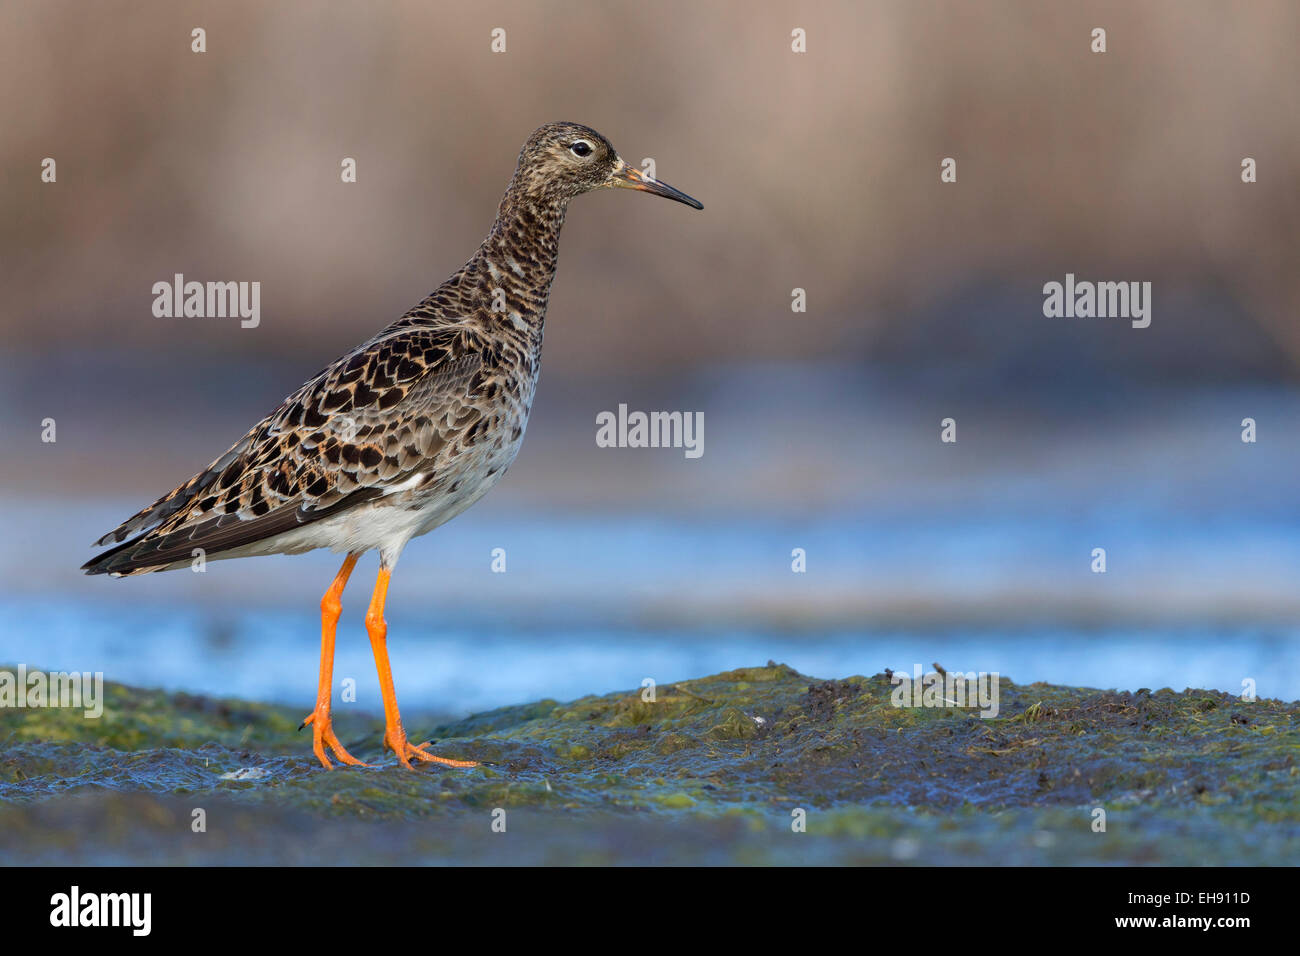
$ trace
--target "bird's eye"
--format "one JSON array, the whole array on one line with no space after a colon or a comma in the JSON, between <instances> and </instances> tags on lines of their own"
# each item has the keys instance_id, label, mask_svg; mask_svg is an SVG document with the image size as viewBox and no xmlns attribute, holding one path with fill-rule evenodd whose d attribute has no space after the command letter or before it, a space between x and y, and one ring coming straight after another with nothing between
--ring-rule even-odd
<instances>
[{"instance_id":1,"label":"bird's eye","mask_svg":"<svg viewBox=\"0 0 1300 956\"><path fill-rule=\"evenodd\" d=\"M577 140L569 146L570 151L575 155L579 157L588 157L593 151L593 147L587 141Z\"/></svg>"}]
</instances>

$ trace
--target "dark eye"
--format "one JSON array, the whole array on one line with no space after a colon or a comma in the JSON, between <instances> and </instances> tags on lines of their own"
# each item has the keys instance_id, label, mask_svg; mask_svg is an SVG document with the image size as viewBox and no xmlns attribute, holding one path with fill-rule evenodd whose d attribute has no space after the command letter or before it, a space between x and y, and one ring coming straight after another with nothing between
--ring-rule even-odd
<instances>
[{"instance_id":1,"label":"dark eye","mask_svg":"<svg viewBox=\"0 0 1300 956\"><path fill-rule=\"evenodd\" d=\"M575 155L579 157L585 157L590 155L593 151L592 146L587 142L579 140L570 145L569 149Z\"/></svg>"}]
</instances>

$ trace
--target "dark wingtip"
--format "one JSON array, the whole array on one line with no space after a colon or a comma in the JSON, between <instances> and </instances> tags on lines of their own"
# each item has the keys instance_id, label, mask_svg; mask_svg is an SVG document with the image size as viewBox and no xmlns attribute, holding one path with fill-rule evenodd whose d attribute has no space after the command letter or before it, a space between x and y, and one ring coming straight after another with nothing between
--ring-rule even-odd
<instances>
[{"instance_id":1,"label":"dark wingtip","mask_svg":"<svg viewBox=\"0 0 1300 956\"><path fill-rule=\"evenodd\" d=\"M106 561L122 549L116 546L127 536L116 529L103 535L90 546L96 548L111 547L111 550L105 551L91 558L78 569L89 575L109 573Z\"/></svg>"},{"instance_id":2,"label":"dark wingtip","mask_svg":"<svg viewBox=\"0 0 1300 956\"><path fill-rule=\"evenodd\" d=\"M134 540L119 544L95 556L82 565L80 570L88 575L105 574L114 574L122 571L122 559L126 557L129 565L129 557L124 554L138 542Z\"/></svg>"}]
</instances>

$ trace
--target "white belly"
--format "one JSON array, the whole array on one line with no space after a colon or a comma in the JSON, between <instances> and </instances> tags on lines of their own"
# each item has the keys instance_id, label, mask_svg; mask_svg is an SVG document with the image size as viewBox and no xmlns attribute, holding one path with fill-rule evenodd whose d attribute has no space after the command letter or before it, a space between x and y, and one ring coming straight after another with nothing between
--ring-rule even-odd
<instances>
[{"instance_id":1,"label":"white belly","mask_svg":"<svg viewBox=\"0 0 1300 956\"><path fill-rule=\"evenodd\" d=\"M345 553L379 550L385 566L392 567L410 538L425 534L462 513L481 498L497 483L515 458L522 443L526 418L516 440L497 445L488 441L443 464L434 481L426 481L429 473L419 472L386 490L384 496L324 519L244 547L212 556L212 560L259 555L300 553L320 548Z\"/></svg>"}]
</instances>

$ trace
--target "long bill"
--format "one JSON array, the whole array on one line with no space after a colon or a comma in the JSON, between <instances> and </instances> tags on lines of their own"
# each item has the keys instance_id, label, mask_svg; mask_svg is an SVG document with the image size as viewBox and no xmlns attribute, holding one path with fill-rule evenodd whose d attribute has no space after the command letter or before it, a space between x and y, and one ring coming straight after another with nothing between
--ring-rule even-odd
<instances>
[{"instance_id":1,"label":"long bill","mask_svg":"<svg viewBox=\"0 0 1300 956\"><path fill-rule=\"evenodd\" d=\"M620 159L618 165L608 183L610 187L628 188L643 191L679 202L697 209L703 209L702 204L688 195L660 181L646 177L640 170Z\"/></svg>"}]
</instances>

